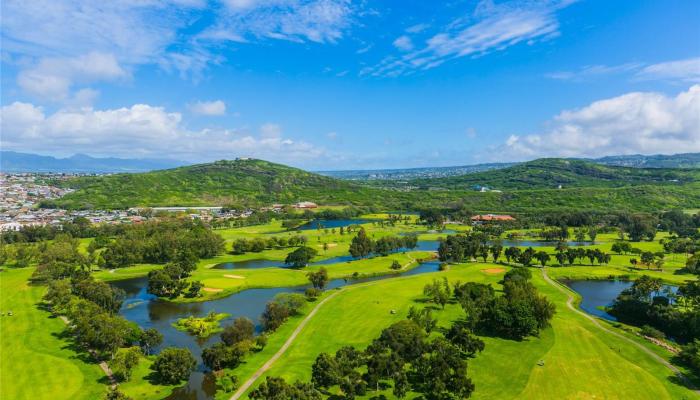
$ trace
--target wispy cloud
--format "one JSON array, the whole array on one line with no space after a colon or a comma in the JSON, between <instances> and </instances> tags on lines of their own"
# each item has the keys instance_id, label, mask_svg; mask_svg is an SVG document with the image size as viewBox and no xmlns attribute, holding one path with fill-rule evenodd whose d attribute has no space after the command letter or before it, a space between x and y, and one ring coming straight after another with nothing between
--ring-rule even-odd
<instances>
[{"instance_id":1,"label":"wispy cloud","mask_svg":"<svg viewBox=\"0 0 700 400\"><path fill-rule=\"evenodd\" d=\"M217 23L197 36L199 40L219 40L241 42L246 42L255 38L262 38L284 40L299 42L333 43L343 37L344 32L350 28L354 12L354 8L349 0L271 0L264 1L245 0L228 0L224 9L218 17Z\"/></svg>"},{"instance_id":2,"label":"wispy cloud","mask_svg":"<svg viewBox=\"0 0 700 400\"><path fill-rule=\"evenodd\" d=\"M131 0L96 2L91 0L39 1L7 0L2 3L1 26L3 60L17 60L19 88L39 99L66 103L74 102L80 91L84 100L91 84L122 79L141 65L156 65L166 71L198 81L209 66L222 62L220 47L222 42L249 42L266 39L277 39L300 42L332 43L340 40L350 27L356 7L347 0L220 0L220 3L203 0ZM204 26L191 30L193 21Z\"/></svg>"},{"instance_id":3,"label":"wispy cloud","mask_svg":"<svg viewBox=\"0 0 700 400\"><path fill-rule=\"evenodd\" d=\"M636 75L638 79L659 80L673 80L696 83L700 81L700 57L682 60L672 61L649 65L640 70Z\"/></svg>"},{"instance_id":4,"label":"wispy cloud","mask_svg":"<svg viewBox=\"0 0 700 400\"><path fill-rule=\"evenodd\" d=\"M487 1L488 7L482 5L478 6L473 15L459 18L453 21L437 33L423 39L423 45L417 45L416 49L400 56L388 56L374 66L363 69L360 74L374 76L398 76L412 73L417 70L425 70L433 68L453 59L471 56L480 56L491 52L504 50L520 43L532 43L559 35L559 25L555 12L572 2L567 2L540 2L508 3L496 5ZM402 50L406 47L396 46Z\"/></svg>"},{"instance_id":5,"label":"wispy cloud","mask_svg":"<svg viewBox=\"0 0 700 400\"><path fill-rule=\"evenodd\" d=\"M579 81L583 81L597 77L616 74L639 70L644 64L640 63L626 63L624 64L611 66L607 65L591 65L585 66L573 71L559 71L545 74L546 77L558 80Z\"/></svg>"},{"instance_id":6,"label":"wispy cloud","mask_svg":"<svg viewBox=\"0 0 700 400\"><path fill-rule=\"evenodd\" d=\"M616 65L597 65L585 66L575 70L553 72L545 74L545 76L552 79L577 82L584 82L603 77L622 74L628 74L635 80L662 80L693 83L700 82L700 57L691 58L657 63L653 64L638 62L633 62Z\"/></svg>"}]
</instances>

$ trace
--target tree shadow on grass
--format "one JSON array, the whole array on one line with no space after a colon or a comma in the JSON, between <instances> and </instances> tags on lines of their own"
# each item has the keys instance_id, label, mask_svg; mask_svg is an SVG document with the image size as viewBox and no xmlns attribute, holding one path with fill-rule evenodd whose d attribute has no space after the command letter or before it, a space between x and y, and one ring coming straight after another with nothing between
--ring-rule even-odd
<instances>
[{"instance_id":1,"label":"tree shadow on grass","mask_svg":"<svg viewBox=\"0 0 700 400\"><path fill-rule=\"evenodd\" d=\"M695 374L690 370L689 370L681 375L676 374L669 376L668 380L675 384L686 388L692 390L696 390L700 389L700 377ZM687 367L687 365L682 361L678 355L676 355L671 358L670 362L674 365L678 367Z\"/></svg>"}]
</instances>

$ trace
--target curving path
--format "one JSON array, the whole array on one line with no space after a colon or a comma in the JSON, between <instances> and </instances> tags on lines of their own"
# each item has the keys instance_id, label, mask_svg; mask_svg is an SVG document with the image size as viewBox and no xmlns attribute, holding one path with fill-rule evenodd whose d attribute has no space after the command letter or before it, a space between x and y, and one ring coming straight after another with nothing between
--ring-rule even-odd
<instances>
[{"instance_id":1,"label":"curving path","mask_svg":"<svg viewBox=\"0 0 700 400\"><path fill-rule=\"evenodd\" d=\"M670 363L665 359L639 343L627 337L604 326L594 317L586 313L573 305L575 298L570 290L554 280L547 275L546 268L542 268L542 274L545 281L549 284L554 287L567 296L567 300L566 304L569 309L591 321L596 327L605 332L615 336L632 344L650 356L654 359L668 368L680 379L685 382L686 386L698 394L700 394L700 392L686 376L675 366Z\"/></svg>"},{"instance_id":2,"label":"curving path","mask_svg":"<svg viewBox=\"0 0 700 400\"><path fill-rule=\"evenodd\" d=\"M285 342L282 347L249 378L239 388L232 396L229 400L236 400L245 394L245 393L257 380L264 373L283 355L306 325L314 316L323 304L344 290L337 290L317 304L312 310L297 327Z\"/></svg>"},{"instance_id":3,"label":"curving path","mask_svg":"<svg viewBox=\"0 0 700 400\"><path fill-rule=\"evenodd\" d=\"M248 379L246 380L232 396L229 400L237 400L243 396L250 387L284 354L294 341L299 334L310 320L314 317L317 312L326 302L347 289L343 288L344 289L337 290L317 304L307 316L302 321L292 333L279 350ZM354 288L372 285L378 283L378 281L361 284L351 285L348 288ZM403 271L416 261L409 255L410 261L402 267L401 271Z\"/></svg>"}]
</instances>

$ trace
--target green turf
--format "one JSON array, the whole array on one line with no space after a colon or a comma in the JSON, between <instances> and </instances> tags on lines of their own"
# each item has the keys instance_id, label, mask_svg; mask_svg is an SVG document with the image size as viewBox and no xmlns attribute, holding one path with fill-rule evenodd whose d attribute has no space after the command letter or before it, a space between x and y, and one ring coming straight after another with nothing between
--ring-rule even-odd
<instances>
[{"instance_id":1,"label":"green turf","mask_svg":"<svg viewBox=\"0 0 700 400\"><path fill-rule=\"evenodd\" d=\"M476 384L475 399L595 399L671 399L694 398L689 390L671 382L671 372L632 345L597 329L591 322L566 308L564 295L545 283L536 270L533 283L557 304L557 312L551 327L542 332L540 337L518 342L494 338L485 338L486 350L470 363L470 374ZM453 267L450 271L395 279L347 289L324 305L285 354L277 361L266 375L279 375L289 379L310 379L310 366L321 351L332 352L344 345L352 345L363 348L387 326L405 317L409 306L421 300L421 288L435 276L447 276L453 281L458 279L495 283L501 276L484 274L481 269L498 266L486 264L469 264ZM463 314L457 305L448 305L445 311L438 312L441 327ZM245 380L255 368L248 365L237 371L241 380ZM540 359L545 361L544 367L536 365Z\"/></svg>"},{"instance_id":2,"label":"green turf","mask_svg":"<svg viewBox=\"0 0 700 400\"><path fill-rule=\"evenodd\" d=\"M0 273L0 311L6 314L0 317L0 335L2 339L0 349L0 398L11 400L57 400L100 399L106 392L105 377L98 365L83 361L71 348L70 342L61 337L66 325L60 319L51 317L50 313L41 310L37 307L46 287L28 285L27 280L34 269L26 268L5 271ZM13 316L7 316L7 311L12 311Z\"/></svg>"}]
</instances>

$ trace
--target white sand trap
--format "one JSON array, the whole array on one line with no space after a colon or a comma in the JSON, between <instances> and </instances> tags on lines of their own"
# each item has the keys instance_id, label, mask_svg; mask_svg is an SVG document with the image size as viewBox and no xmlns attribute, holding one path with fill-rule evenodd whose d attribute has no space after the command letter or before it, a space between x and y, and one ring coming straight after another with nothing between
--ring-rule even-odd
<instances>
[{"instance_id":1,"label":"white sand trap","mask_svg":"<svg viewBox=\"0 0 700 400\"><path fill-rule=\"evenodd\" d=\"M206 287L202 289L203 291L208 292L215 293L223 291L223 289L217 288L212 288Z\"/></svg>"},{"instance_id":2,"label":"white sand trap","mask_svg":"<svg viewBox=\"0 0 700 400\"><path fill-rule=\"evenodd\" d=\"M243 276L237 275L227 274L222 276L233 279L245 279L245 277Z\"/></svg>"}]
</instances>

